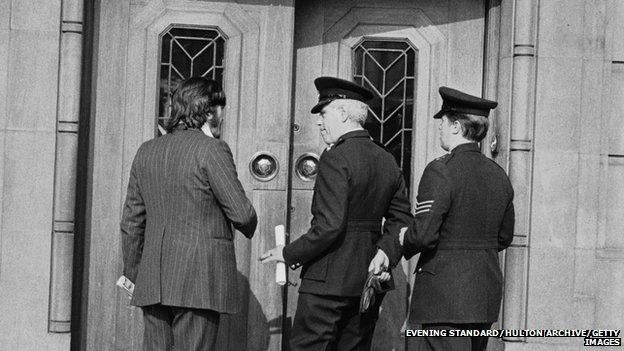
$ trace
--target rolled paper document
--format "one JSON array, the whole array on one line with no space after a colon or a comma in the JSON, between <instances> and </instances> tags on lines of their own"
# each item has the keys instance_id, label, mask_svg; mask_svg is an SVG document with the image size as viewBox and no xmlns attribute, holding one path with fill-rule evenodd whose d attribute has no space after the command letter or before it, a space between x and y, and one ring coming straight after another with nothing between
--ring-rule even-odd
<instances>
[{"instance_id":1,"label":"rolled paper document","mask_svg":"<svg viewBox=\"0 0 624 351\"><path fill-rule=\"evenodd\" d=\"M276 267L275 275L276 283L282 286L286 284L286 266L284 262L277 262ZM285 232L284 225L276 225L275 228L275 238L276 246L285 246Z\"/></svg>"}]
</instances>

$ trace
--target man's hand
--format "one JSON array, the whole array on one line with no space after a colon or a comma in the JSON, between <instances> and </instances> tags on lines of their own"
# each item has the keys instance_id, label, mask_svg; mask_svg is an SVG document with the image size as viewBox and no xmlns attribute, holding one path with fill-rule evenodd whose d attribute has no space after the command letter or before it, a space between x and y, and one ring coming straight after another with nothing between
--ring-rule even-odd
<instances>
[{"instance_id":1,"label":"man's hand","mask_svg":"<svg viewBox=\"0 0 624 351\"><path fill-rule=\"evenodd\" d=\"M262 263L266 263L275 261L278 262L285 262L285 261L283 257L283 252L284 246L280 245L264 253L259 259Z\"/></svg>"},{"instance_id":2,"label":"man's hand","mask_svg":"<svg viewBox=\"0 0 624 351\"><path fill-rule=\"evenodd\" d=\"M409 227L402 227L400 230L399 237L399 241L401 246L403 246L404 241L404 237L406 232L408 228Z\"/></svg>"},{"instance_id":3,"label":"man's hand","mask_svg":"<svg viewBox=\"0 0 624 351\"><path fill-rule=\"evenodd\" d=\"M379 281L384 282L390 280L390 274L386 271L389 265L389 260L386 254L379 248L376 254L371 261L369 265L368 271L376 275L379 275Z\"/></svg>"}]
</instances>

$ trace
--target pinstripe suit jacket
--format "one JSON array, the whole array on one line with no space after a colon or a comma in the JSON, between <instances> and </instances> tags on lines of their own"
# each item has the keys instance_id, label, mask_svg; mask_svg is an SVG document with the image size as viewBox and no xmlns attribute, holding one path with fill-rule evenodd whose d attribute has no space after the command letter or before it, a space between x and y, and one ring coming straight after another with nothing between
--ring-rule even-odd
<instances>
[{"instance_id":1,"label":"pinstripe suit jacket","mask_svg":"<svg viewBox=\"0 0 624 351\"><path fill-rule=\"evenodd\" d=\"M238 179L231 151L224 141L206 136L200 129L178 129L169 134L146 142L140 146L132 165L121 225L121 231L124 267L124 274L136 284L132 304L136 306L144 306L159 303L166 305L194 308L210 309L223 313L236 313L239 305L235 254L233 240L232 225L250 239L253 235L257 222L256 214Z\"/></svg>"}]
</instances>

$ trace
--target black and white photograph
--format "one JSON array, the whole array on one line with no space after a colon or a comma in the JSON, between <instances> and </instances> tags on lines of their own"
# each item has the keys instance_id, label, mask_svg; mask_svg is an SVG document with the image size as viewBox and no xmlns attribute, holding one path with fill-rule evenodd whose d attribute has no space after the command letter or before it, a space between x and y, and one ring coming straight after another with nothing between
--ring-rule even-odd
<instances>
[{"instance_id":1,"label":"black and white photograph","mask_svg":"<svg viewBox=\"0 0 624 351\"><path fill-rule=\"evenodd\" d=\"M621 350L624 325L624 0L0 0L0 351L514 351Z\"/></svg>"}]
</instances>

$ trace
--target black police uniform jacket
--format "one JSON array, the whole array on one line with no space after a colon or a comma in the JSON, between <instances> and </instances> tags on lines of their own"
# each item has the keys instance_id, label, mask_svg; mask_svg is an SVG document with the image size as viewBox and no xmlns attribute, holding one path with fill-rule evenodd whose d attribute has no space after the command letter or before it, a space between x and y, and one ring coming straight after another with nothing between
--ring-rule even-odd
<instances>
[{"instance_id":1,"label":"black police uniform jacket","mask_svg":"<svg viewBox=\"0 0 624 351\"><path fill-rule=\"evenodd\" d=\"M502 296L502 277L498 260L498 251L504 250L512 243L514 224L513 190L506 172L493 161L482 155L476 142L457 146L452 152L429 163L424 172L419 185L414 221L405 235L403 250L407 259L417 253L421 253L417 266L409 318L410 323L489 323L497 320Z\"/></svg>"},{"instance_id":2,"label":"black police uniform jacket","mask_svg":"<svg viewBox=\"0 0 624 351\"><path fill-rule=\"evenodd\" d=\"M309 231L286 246L283 252L284 259L293 269L302 264L300 293L337 296L360 296L368 274L368 267L379 246L392 258L391 265L396 265L397 249L391 240L379 241L382 235L386 238L398 238L399 229L408 225L411 220L410 207L402 174L393 156L372 141L368 132L363 129L346 133L329 149L323 152L320 158L311 209L313 217ZM382 217L385 221L382 229Z\"/></svg>"}]
</instances>

